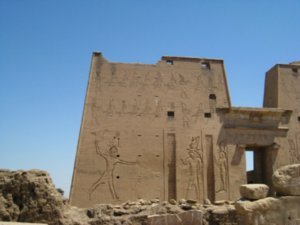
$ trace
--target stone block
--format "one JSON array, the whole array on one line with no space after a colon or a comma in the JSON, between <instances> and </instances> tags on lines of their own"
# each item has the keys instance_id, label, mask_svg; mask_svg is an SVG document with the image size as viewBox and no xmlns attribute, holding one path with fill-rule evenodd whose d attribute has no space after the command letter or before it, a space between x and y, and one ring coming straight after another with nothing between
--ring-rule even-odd
<instances>
[{"instance_id":1,"label":"stone block","mask_svg":"<svg viewBox=\"0 0 300 225\"><path fill-rule=\"evenodd\" d=\"M269 190L269 188L267 185L263 184L245 184L240 186L240 191L241 197L252 200L256 200L266 198Z\"/></svg>"},{"instance_id":2,"label":"stone block","mask_svg":"<svg viewBox=\"0 0 300 225\"><path fill-rule=\"evenodd\" d=\"M289 165L282 167L275 171L272 178L274 187L277 193L281 195L288 196L300 196L300 164L291 164L293 165Z\"/></svg>"}]
</instances>

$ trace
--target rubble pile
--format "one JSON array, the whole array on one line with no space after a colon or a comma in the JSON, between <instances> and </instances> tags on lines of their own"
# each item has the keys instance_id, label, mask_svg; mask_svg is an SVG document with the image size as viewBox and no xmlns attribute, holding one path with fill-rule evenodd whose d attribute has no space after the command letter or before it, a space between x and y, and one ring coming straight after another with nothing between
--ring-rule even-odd
<instances>
[{"instance_id":1,"label":"rubble pile","mask_svg":"<svg viewBox=\"0 0 300 225\"><path fill-rule=\"evenodd\" d=\"M203 205L194 200L188 199L161 201L158 199L130 201L125 202L119 205L107 204L97 204L90 208L78 208L70 205L55 188L48 173L44 171L35 170L25 171L16 171L0 170L0 221L11 221L45 223L51 225L168 225L250 225L254 224L265 225L276 225L299 224L300 220L300 197L298 194L296 186L300 187L299 180L299 163L298 166L293 165L282 168L274 173L273 179L276 181L275 189L280 191L280 196L266 197L269 187L264 184L260 184L242 185L240 189L242 198L234 202L230 201L221 200L211 203L207 198ZM293 184L292 190L284 191L288 184Z\"/></svg>"}]
</instances>

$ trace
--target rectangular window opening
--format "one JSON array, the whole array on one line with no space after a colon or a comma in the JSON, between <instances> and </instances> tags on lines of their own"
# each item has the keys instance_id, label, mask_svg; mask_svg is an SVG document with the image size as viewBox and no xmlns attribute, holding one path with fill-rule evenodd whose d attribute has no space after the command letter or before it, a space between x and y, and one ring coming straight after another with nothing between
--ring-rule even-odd
<instances>
[{"instance_id":1,"label":"rectangular window opening","mask_svg":"<svg viewBox=\"0 0 300 225\"><path fill-rule=\"evenodd\" d=\"M298 120L300 123L300 116L298 116Z\"/></svg>"},{"instance_id":2,"label":"rectangular window opening","mask_svg":"<svg viewBox=\"0 0 300 225\"><path fill-rule=\"evenodd\" d=\"M294 73L298 73L298 68L292 68L292 70Z\"/></svg>"},{"instance_id":3,"label":"rectangular window opening","mask_svg":"<svg viewBox=\"0 0 300 225\"><path fill-rule=\"evenodd\" d=\"M209 97L209 99L216 100L216 95L214 94L210 94Z\"/></svg>"},{"instance_id":4,"label":"rectangular window opening","mask_svg":"<svg viewBox=\"0 0 300 225\"><path fill-rule=\"evenodd\" d=\"M211 118L211 113L204 113L204 117L207 118Z\"/></svg>"},{"instance_id":5,"label":"rectangular window opening","mask_svg":"<svg viewBox=\"0 0 300 225\"><path fill-rule=\"evenodd\" d=\"M208 62L202 62L201 64L201 68L204 69L208 69L209 71L210 67L210 63Z\"/></svg>"},{"instance_id":6,"label":"rectangular window opening","mask_svg":"<svg viewBox=\"0 0 300 225\"><path fill-rule=\"evenodd\" d=\"M173 60L168 60L165 62L169 65L173 65Z\"/></svg>"},{"instance_id":7,"label":"rectangular window opening","mask_svg":"<svg viewBox=\"0 0 300 225\"><path fill-rule=\"evenodd\" d=\"M169 111L168 110L167 115L169 119L173 119L175 116L175 112L173 111Z\"/></svg>"}]
</instances>

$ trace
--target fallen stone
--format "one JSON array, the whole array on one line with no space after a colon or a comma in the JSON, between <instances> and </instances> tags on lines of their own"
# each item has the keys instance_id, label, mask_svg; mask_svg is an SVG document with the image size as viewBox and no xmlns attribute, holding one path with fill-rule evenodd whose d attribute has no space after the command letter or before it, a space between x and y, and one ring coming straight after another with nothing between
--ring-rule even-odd
<instances>
[{"instance_id":1,"label":"fallen stone","mask_svg":"<svg viewBox=\"0 0 300 225\"><path fill-rule=\"evenodd\" d=\"M273 184L277 194L285 196L300 196L300 164L291 164L293 165L288 165L280 168L275 171L272 177Z\"/></svg>"},{"instance_id":2,"label":"fallen stone","mask_svg":"<svg viewBox=\"0 0 300 225\"><path fill-rule=\"evenodd\" d=\"M150 202L153 203L159 203L161 201L158 199L151 199Z\"/></svg>"},{"instance_id":3,"label":"fallen stone","mask_svg":"<svg viewBox=\"0 0 300 225\"><path fill-rule=\"evenodd\" d=\"M179 202L179 204L185 204L186 203L186 199L180 199Z\"/></svg>"},{"instance_id":4,"label":"fallen stone","mask_svg":"<svg viewBox=\"0 0 300 225\"><path fill-rule=\"evenodd\" d=\"M278 208L280 207L280 203L278 199L272 197L269 197L255 201L237 201L235 204L236 211L241 214L246 214L250 212L260 211L261 212L266 211L272 209Z\"/></svg>"},{"instance_id":5,"label":"fallen stone","mask_svg":"<svg viewBox=\"0 0 300 225\"><path fill-rule=\"evenodd\" d=\"M177 204L176 200L174 199L170 199L169 202L170 204L175 205Z\"/></svg>"},{"instance_id":6,"label":"fallen stone","mask_svg":"<svg viewBox=\"0 0 300 225\"><path fill-rule=\"evenodd\" d=\"M215 209L212 210L213 215L214 214L223 215L228 214L228 209L224 206L220 206L222 207L219 207Z\"/></svg>"},{"instance_id":7,"label":"fallen stone","mask_svg":"<svg viewBox=\"0 0 300 225\"><path fill-rule=\"evenodd\" d=\"M266 198L269 190L269 188L267 185L263 184L245 184L240 186L240 191L241 197L246 198L244 199L256 200Z\"/></svg>"},{"instance_id":8,"label":"fallen stone","mask_svg":"<svg viewBox=\"0 0 300 225\"><path fill-rule=\"evenodd\" d=\"M187 204L182 204L181 207L183 210L191 210L192 209L192 205L185 203Z\"/></svg>"},{"instance_id":9,"label":"fallen stone","mask_svg":"<svg viewBox=\"0 0 300 225\"><path fill-rule=\"evenodd\" d=\"M224 200L218 200L213 202L215 203L213 204L218 205L223 205L227 202Z\"/></svg>"},{"instance_id":10,"label":"fallen stone","mask_svg":"<svg viewBox=\"0 0 300 225\"><path fill-rule=\"evenodd\" d=\"M185 201L189 204L192 204L193 205L197 203L197 201L192 199L189 199Z\"/></svg>"},{"instance_id":11,"label":"fallen stone","mask_svg":"<svg viewBox=\"0 0 300 225\"><path fill-rule=\"evenodd\" d=\"M210 200L207 198L204 200L204 204L209 205L211 205L212 204Z\"/></svg>"}]
</instances>

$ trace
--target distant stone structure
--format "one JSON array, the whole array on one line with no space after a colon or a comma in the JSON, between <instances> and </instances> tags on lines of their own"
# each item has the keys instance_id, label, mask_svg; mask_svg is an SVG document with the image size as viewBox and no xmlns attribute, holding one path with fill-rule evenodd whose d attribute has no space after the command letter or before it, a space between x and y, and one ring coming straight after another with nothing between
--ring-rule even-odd
<instances>
[{"instance_id":1,"label":"distant stone structure","mask_svg":"<svg viewBox=\"0 0 300 225\"><path fill-rule=\"evenodd\" d=\"M272 175L277 168L290 164L300 163L300 64L297 62L289 64L277 64L267 72L263 108L231 107L223 61L215 59L176 57L163 57L156 65L110 63L99 53L93 53L91 67L78 145L70 196L70 204L81 207L87 207L97 203L118 203L139 198L168 200L186 198L203 202L206 198L211 201L236 199L240 197L239 189L241 184L250 183L264 183L270 187L269 193L273 194ZM246 172L245 151L254 151L254 171ZM255 91L255 87L249 87L249 93Z\"/></svg>"}]
</instances>

